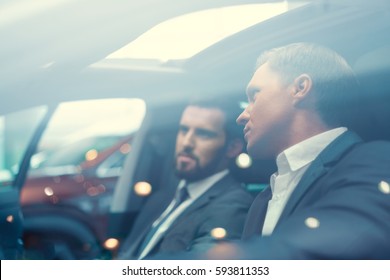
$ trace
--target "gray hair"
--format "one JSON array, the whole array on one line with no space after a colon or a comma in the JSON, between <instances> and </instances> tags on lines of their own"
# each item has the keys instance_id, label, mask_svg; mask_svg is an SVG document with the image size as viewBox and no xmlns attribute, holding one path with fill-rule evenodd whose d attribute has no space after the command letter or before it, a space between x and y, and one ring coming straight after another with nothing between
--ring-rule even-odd
<instances>
[{"instance_id":1,"label":"gray hair","mask_svg":"<svg viewBox=\"0 0 390 280\"><path fill-rule=\"evenodd\" d=\"M257 68L267 62L269 67L280 74L283 82L289 84L293 82L295 78L302 74L306 74L311 77L313 84L313 91L315 95L316 109L323 120L330 126L348 125L351 120L352 115L350 115L355 108L352 104L356 105L358 100L359 84L355 75L351 67L344 58L334 51L326 47L311 43L307 43L302 42L287 45L282 47L269 50L261 54L257 61Z\"/></svg>"}]
</instances>

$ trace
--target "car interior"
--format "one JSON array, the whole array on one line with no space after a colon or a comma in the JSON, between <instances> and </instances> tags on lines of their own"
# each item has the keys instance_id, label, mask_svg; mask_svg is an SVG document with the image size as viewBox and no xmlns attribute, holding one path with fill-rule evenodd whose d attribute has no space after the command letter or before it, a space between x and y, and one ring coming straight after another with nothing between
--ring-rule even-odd
<instances>
[{"instance_id":1,"label":"car interior","mask_svg":"<svg viewBox=\"0 0 390 280\"><path fill-rule=\"evenodd\" d=\"M320 43L335 49L345 57L355 70L362 86L360 110L361 114L349 121L349 128L355 130L364 139L368 141L377 140L390 140L388 125L390 97L386 80L389 75L390 66L388 55L389 38L381 35L389 28L389 23L386 19L385 14L377 8L363 10L361 6L344 8L336 2L331 5L315 5L295 10L252 27L233 36L199 54L184 65L190 71L195 71L195 81L206 81L208 89L197 90L197 82L190 90L190 95L212 94L226 99L228 95L245 97L245 86L254 68L256 57L262 50L298 41L308 41ZM145 197L139 197L133 193L122 193L114 198L111 216L113 223L110 228L114 237L123 238L131 229L131 222L127 223L129 217L135 217L137 212ZM276 169L273 161L254 162L250 169L234 171L240 179L250 187L250 183L267 184L269 177ZM146 179L138 176L140 172L136 171L132 174L128 173L128 181L123 175L118 184L116 190L117 195L125 188L120 185L133 186L135 182ZM129 156L127 164L129 169L143 159L133 154ZM238 81L242 82L242 90L235 95L231 90L239 87L228 83L235 74L233 83ZM156 114L154 120L166 115L158 112L158 108L152 108ZM248 73L246 80L241 80L241 73ZM167 179L161 177L161 186L166 185ZM217 89L213 88L216 79L220 83ZM159 131L151 126L149 131ZM286 26L285 22L296 23ZM168 107L164 102L163 110ZM373 46L373 41L378 46ZM251 63L250 67L245 63ZM178 115L172 118L177 119ZM169 152L165 157L169 157Z\"/></svg>"},{"instance_id":2,"label":"car interior","mask_svg":"<svg viewBox=\"0 0 390 280\"><path fill-rule=\"evenodd\" d=\"M130 5L121 11L116 22L103 28L94 21L81 26L90 39L90 44L79 50L69 34L79 27L80 18L57 43L51 42L54 46L70 41L68 49L61 48L58 53L41 53L29 61L31 65L7 81L0 93L9 104L17 104L14 109L22 109L45 102L54 110L57 103L70 100L101 98L142 98L146 103L146 114L141 126L132 140L130 153L126 156L111 200L105 238L98 238L89 221L68 209L57 209L58 213L41 208L37 209L35 215L27 216L11 223L6 219L20 216L19 193L25 180L30 158L35 151L50 116L50 110L33 137L20 166L20 172L10 187L2 188L0 198L1 259L23 258L28 259L111 259L115 258L122 241L129 233L146 200L156 192L173 193L178 182L172 171L174 148L178 123L182 110L194 96L198 98L233 98L239 101L246 101L245 88L254 70L257 57L263 50L295 42L305 41L319 43L334 49L346 58L356 72L361 85L361 113L354 119L350 120L350 128L357 131L365 140L390 140L390 132L388 122L390 118L390 96L388 82L390 75L390 23L389 19L390 5L385 1L342 0L315 1L244 29L216 43L187 59L168 61L150 67L134 64L128 59L109 59L108 55L160 21L188 12L231 4L236 4L241 1L191 1L191 5L186 6L185 1L172 1L178 8L173 11L155 1L148 1L162 12L154 17L145 17L145 11L131 20L128 16L130 12L146 10L147 2L135 7ZM249 168L231 167L231 171L254 196L268 184L270 175L276 170L274 159L254 161ZM151 193L139 193L135 187L138 182L147 182L151 187ZM53 67L41 68L48 54L56 61ZM126 35L109 42L112 30ZM0 111L5 113L12 112L11 108L2 102ZM107 16L120 12L118 7L107 10ZM88 29L101 29L100 33L88 34ZM42 44L55 40L44 37L42 32ZM20 31L22 25L16 25L13 30ZM101 45L96 43L103 38L106 43ZM26 41L27 46L32 47L33 41ZM243 1L247 3L256 3L265 1ZM58 15L59 10L46 20ZM112 240L120 242L110 246ZM18 80L27 80L24 85ZM8 42L6 48L12 49ZM33 71L38 64L39 70ZM23 98L28 91L29 97Z\"/></svg>"}]
</instances>

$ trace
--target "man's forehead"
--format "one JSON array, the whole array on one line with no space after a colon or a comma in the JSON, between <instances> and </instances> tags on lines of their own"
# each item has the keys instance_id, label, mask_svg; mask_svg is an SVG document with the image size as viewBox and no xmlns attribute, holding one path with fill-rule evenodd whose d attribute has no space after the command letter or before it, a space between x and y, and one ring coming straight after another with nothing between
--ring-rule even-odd
<instances>
[{"instance_id":1,"label":"man's forehead","mask_svg":"<svg viewBox=\"0 0 390 280\"><path fill-rule=\"evenodd\" d=\"M185 115L189 117L194 117L203 115L212 116L224 116L224 114L221 109L220 109L216 107L204 107L193 105L191 105L186 107L183 113L183 117ZM199 114L200 112L204 114Z\"/></svg>"},{"instance_id":2,"label":"man's forehead","mask_svg":"<svg viewBox=\"0 0 390 280\"><path fill-rule=\"evenodd\" d=\"M271 72L274 72L271 67L269 63L267 62L264 63L258 66L254 72L254 73L252 77L264 75Z\"/></svg>"},{"instance_id":3,"label":"man's forehead","mask_svg":"<svg viewBox=\"0 0 390 280\"><path fill-rule=\"evenodd\" d=\"M267 64L263 64L256 68L256 69L247 85L246 89L246 93L248 94L252 93L252 92L257 90L257 85L256 85L258 81L260 75L260 77L261 77L264 71L264 68L268 67L265 65Z\"/></svg>"},{"instance_id":4,"label":"man's forehead","mask_svg":"<svg viewBox=\"0 0 390 280\"><path fill-rule=\"evenodd\" d=\"M247 86L247 92L252 90L252 91L257 89L259 82L264 82L270 79L276 79L280 80L282 77L280 73L272 68L268 62L264 62L266 63L261 64L255 71L252 77Z\"/></svg>"},{"instance_id":5,"label":"man's forehead","mask_svg":"<svg viewBox=\"0 0 390 280\"><path fill-rule=\"evenodd\" d=\"M212 127L219 126L223 126L225 119L225 115L221 110L217 108L213 108L194 106L191 105L186 108L183 113L181 119L181 124L193 125L212 126Z\"/></svg>"}]
</instances>

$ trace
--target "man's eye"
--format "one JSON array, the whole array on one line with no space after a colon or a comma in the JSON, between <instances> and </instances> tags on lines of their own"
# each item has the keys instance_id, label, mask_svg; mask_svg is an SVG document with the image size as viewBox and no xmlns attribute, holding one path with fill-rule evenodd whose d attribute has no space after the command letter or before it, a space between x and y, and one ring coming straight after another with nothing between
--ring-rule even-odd
<instances>
[{"instance_id":1,"label":"man's eye","mask_svg":"<svg viewBox=\"0 0 390 280\"><path fill-rule=\"evenodd\" d=\"M212 138L216 136L216 134L214 132L210 131L203 130L199 130L198 132L197 130L197 135L202 138Z\"/></svg>"},{"instance_id":2,"label":"man's eye","mask_svg":"<svg viewBox=\"0 0 390 280\"><path fill-rule=\"evenodd\" d=\"M184 134L186 134L188 132L188 128L186 127L181 127L183 126L179 127L179 133Z\"/></svg>"},{"instance_id":3,"label":"man's eye","mask_svg":"<svg viewBox=\"0 0 390 280\"><path fill-rule=\"evenodd\" d=\"M256 99L258 94L260 93L260 89L255 89L251 90L248 94L248 101L249 103L253 103Z\"/></svg>"},{"instance_id":4,"label":"man's eye","mask_svg":"<svg viewBox=\"0 0 390 280\"><path fill-rule=\"evenodd\" d=\"M261 91L257 91L253 93L252 96L252 101L255 101L260 92Z\"/></svg>"}]
</instances>

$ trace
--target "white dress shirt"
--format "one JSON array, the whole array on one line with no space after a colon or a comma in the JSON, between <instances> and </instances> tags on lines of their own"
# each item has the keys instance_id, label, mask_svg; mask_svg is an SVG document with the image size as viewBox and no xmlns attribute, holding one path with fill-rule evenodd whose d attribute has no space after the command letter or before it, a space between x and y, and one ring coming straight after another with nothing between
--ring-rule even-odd
<instances>
[{"instance_id":1,"label":"white dress shirt","mask_svg":"<svg viewBox=\"0 0 390 280\"><path fill-rule=\"evenodd\" d=\"M163 235L180 214L187 208L197 199L217 182L230 172L226 169L204 179L194 182L190 183L186 186L188 191L189 197L183 202L171 213L170 213L168 218L161 224L156 232L153 236L150 241L144 249L139 256L139 259L143 259L153 248L159 241ZM171 210L173 206L174 208L175 201L173 200L166 209L157 220L153 222L153 227L159 224L159 223ZM178 187L179 190L185 186L186 184L185 180L180 180Z\"/></svg>"},{"instance_id":2,"label":"white dress shirt","mask_svg":"<svg viewBox=\"0 0 390 280\"><path fill-rule=\"evenodd\" d=\"M339 127L314 136L288 148L278 155L276 161L278 171L270 176L270 185L272 192L272 199L269 201L266 215L262 231L262 235L271 235L281 215L290 196L298 184L306 170L307 170L316 157L335 139L348 129L344 127Z\"/></svg>"}]
</instances>

